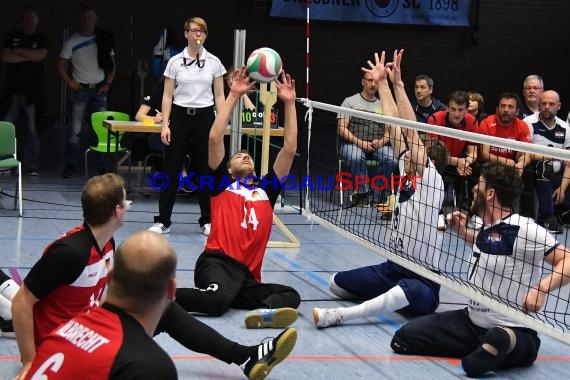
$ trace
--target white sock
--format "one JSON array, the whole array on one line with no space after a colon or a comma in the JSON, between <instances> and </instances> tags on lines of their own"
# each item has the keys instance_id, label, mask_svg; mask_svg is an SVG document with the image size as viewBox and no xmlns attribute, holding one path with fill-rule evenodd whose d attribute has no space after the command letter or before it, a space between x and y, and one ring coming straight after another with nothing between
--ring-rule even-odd
<instances>
[{"instance_id":1,"label":"white sock","mask_svg":"<svg viewBox=\"0 0 570 380\"><path fill-rule=\"evenodd\" d=\"M5 296L0 295L0 317L7 321L11 320L12 319L11 306L11 301L10 301L4 297Z\"/></svg>"},{"instance_id":2,"label":"white sock","mask_svg":"<svg viewBox=\"0 0 570 380\"><path fill-rule=\"evenodd\" d=\"M330 277L328 282L329 290L336 296L340 298L347 299L356 299L357 297L338 285L336 283L334 280L336 273Z\"/></svg>"},{"instance_id":3,"label":"white sock","mask_svg":"<svg viewBox=\"0 0 570 380\"><path fill-rule=\"evenodd\" d=\"M382 313L395 311L409 305L407 298L403 290L400 286L395 286L385 293L378 296L353 307L339 308L337 309L343 317L343 321L360 317L373 317Z\"/></svg>"},{"instance_id":4,"label":"white sock","mask_svg":"<svg viewBox=\"0 0 570 380\"><path fill-rule=\"evenodd\" d=\"M14 280L10 279L0 285L0 294L8 300L11 301L15 295L18 291L20 287Z\"/></svg>"}]
</instances>

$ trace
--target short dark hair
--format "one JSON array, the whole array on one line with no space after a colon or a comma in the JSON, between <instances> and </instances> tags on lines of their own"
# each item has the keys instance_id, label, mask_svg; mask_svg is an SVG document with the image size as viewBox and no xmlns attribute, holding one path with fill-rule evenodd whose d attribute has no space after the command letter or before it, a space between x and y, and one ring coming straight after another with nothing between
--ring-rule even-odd
<instances>
[{"instance_id":1,"label":"short dark hair","mask_svg":"<svg viewBox=\"0 0 570 380\"><path fill-rule=\"evenodd\" d=\"M502 99L515 99L516 103L516 108L520 108L521 102L520 98L516 93L510 92L504 92L500 94L497 100L497 108Z\"/></svg>"},{"instance_id":2,"label":"short dark hair","mask_svg":"<svg viewBox=\"0 0 570 380\"><path fill-rule=\"evenodd\" d=\"M457 90L451 93L448 97L448 106L451 101L453 101L458 105L466 105L467 107L469 100L467 94L465 91Z\"/></svg>"},{"instance_id":3,"label":"short dark hair","mask_svg":"<svg viewBox=\"0 0 570 380\"><path fill-rule=\"evenodd\" d=\"M505 206L513 209L520 195L522 186L522 180L515 167L497 163L485 163L482 168L481 176L485 179L486 187L494 189L498 200L501 206Z\"/></svg>"},{"instance_id":4,"label":"short dark hair","mask_svg":"<svg viewBox=\"0 0 570 380\"><path fill-rule=\"evenodd\" d=\"M91 226L100 226L108 222L113 214L114 210L117 205L121 205L124 200L124 182L122 178L112 172L106 174L92 177L86 184L83 189L81 196L81 201L85 222Z\"/></svg>"},{"instance_id":5,"label":"short dark hair","mask_svg":"<svg viewBox=\"0 0 570 380\"><path fill-rule=\"evenodd\" d=\"M433 163L439 173L442 173L446 166L448 161L449 155L447 148L444 143L437 139L430 139L432 138L424 140L424 145L426 149L426 153L427 155Z\"/></svg>"},{"instance_id":6,"label":"short dark hair","mask_svg":"<svg viewBox=\"0 0 570 380\"><path fill-rule=\"evenodd\" d=\"M425 80L427 83L429 88L433 88L434 84L434 82L432 78L425 74L421 74L417 76L416 75L415 82L416 82L420 80Z\"/></svg>"}]
</instances>

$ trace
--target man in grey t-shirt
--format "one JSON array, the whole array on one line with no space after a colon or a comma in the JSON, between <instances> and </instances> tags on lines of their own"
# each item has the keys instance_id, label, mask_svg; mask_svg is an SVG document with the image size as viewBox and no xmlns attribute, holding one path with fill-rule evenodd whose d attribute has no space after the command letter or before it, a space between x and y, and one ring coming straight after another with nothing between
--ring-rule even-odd
<instances>
[{"instance_id":1,"label":"man in grey t-shirt","mask_svg":"<svg viewBox=\"0 0 570 380\"><path fill-rule=\"evenodd\" d=\"M366 176L370 179L379 174L384 179L389 179L396 166L396 162L392 148L389 143L389 137L385 132L384 124L379 123L339 113L337 117L338 131L340 140L339 153L339 158L343 160L350 171L353 179L357 176ZM340 107L380 114L382 113L380 101L376 95L377 89L370 73L364 73L362 80L362 91L352 96L345 98ZM380 179L375 182L376 186L371 187L367 184L361 185L354 189L351 199L353 205L362 206L369 206L372 200L374 187L378 189L384 188L389 191L390 182ZM367 160L374 160L378 162L376 173L368 173Z\"/></svg>"}]
</instances>

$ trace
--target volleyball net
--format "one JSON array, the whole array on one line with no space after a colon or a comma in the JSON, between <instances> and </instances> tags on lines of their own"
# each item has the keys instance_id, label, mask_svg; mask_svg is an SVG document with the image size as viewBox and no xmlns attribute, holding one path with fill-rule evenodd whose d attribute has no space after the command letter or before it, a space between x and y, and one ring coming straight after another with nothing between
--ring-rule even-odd
<instances>
[{"instance_id":1,"label":"volleyball net","mask_svg":"<svg viewBox=\"0 0 570 380\"><path fill-rule=\"evenodd\" d=\"M308 144L304 207L308 215L348 238L356 240L388 259L469 299L472 307L482 310L489 309L512 325L523 325L570 344L570 284L549 292L541 309L534 313L525 309L524 300L539 280L554 273L566 284L570 279L547 262L554 258L556 242L563 246L569 244L566 223L570 223L570 195L559 204L560 196L551 198L563 179L565 161L570 162L570 152L564 150L389 117L302 99L307 110ZM424 136L445 142L446 138L456 139L475 147L480 159L470 166L474 169L471 175L451 174L458 168L445 167L440 181L431 168L424 167L422 176L404 176L400 173L398 152L392 156L396 169L386 174L386 157L366 157L360 160L358 170L347 158L346 147L337 132L337 117L345 117L358 126L394 125L389 128L394 146L394 130L402 131L402 140L413 130ZM504 213L501 220L483 228L482 220L470 215L482 214L485 199L473 194L472 188L478 182L478 171L488 169L480 160L483 145L492 146L491 152L514 152L533 154L525 168L521 180L511 183L502 178L506 188L502 206L514 205L514 214ZM468 215L467 229L476 235L476 250L447 226L444 232L438 229L440 211L446 216L461 210ZM556 234L547 233L533 222L537 219L549 229L555 228L545 217L548 201L544 198L545 188L551 188L550 202L561 231ZM412 163L420 150L411 146L407 140L408 158ZM432 154L434 149L429 141L424 145L430 145Z\"/></svg>"}]
</instances>

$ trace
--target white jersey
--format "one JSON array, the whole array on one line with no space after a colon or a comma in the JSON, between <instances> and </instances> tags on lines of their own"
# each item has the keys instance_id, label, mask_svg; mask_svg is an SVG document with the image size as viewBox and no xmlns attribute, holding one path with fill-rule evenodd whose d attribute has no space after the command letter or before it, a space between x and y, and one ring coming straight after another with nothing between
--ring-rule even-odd
<instances>
[{"instance_id":1,"label":"white jersey","mask_svg":"<svg viewBox=\"0 0 570 380\"><path fill-rule=\"evenodd\" d=\"M187 52L187 47L182 52L172 57L168 62L164 72L164 76L175 80L174 98L173 103L182 107L202 108L214 105L213 84L214 79L224 75L226 71L220 60L203 48L199 58L200 63L199 66L195 59L190 57Z\"/></svg>"},{"instance_id":2,"label":"white jersey","mask_svg":"<svg viewBox=\"0 0 570 380\"><path fill-rule=\"evenodd\" d=\"M72 78L79 83L94 84L102 82L105 78L105 74L103 69L99 67L97 55L98 50L95 35L89 36L82 36L76 33L71 36L64 44L60 53L60 57L67 60L71 60L72 66ZM110 55L114 55L113 50Z\"/></svg>"},{"instance_id":3,"label":"white jersey","mask_svg":"<svg viewBox=\"0 0 570 380\"><path fill-rule=\"evenodd\" d=\"M559 243L549 232L529 218L515 214L484 227L479 233L474 246L469 275L469 282L480 291L496 300L521 310L524 298L528 291L530 286L538 283L542 275L542 264L544 257L554 250ZM473 323L487 329L497 326L521 326L518 322L471 300L469 304L469 315Z\"/></svg>"},{"instance_id":4,"label":"white jersey","mask_svg":"<svg viewBox=\"0 0 570 380\"><path fill-rule=\"evenodd\" d=\"M426 267L431 270L438 270L444 233L437 230L438 217L444 197L444 186L442 178L429 158L421 176L413 178L404 169L404 153L401 153L399 161L399 172L408 179L404 185L405 189L400 189L398 200L392 218L392 232L390 238L390 245L391 251L401 256Z\"/></svg>"}]
</instances>

